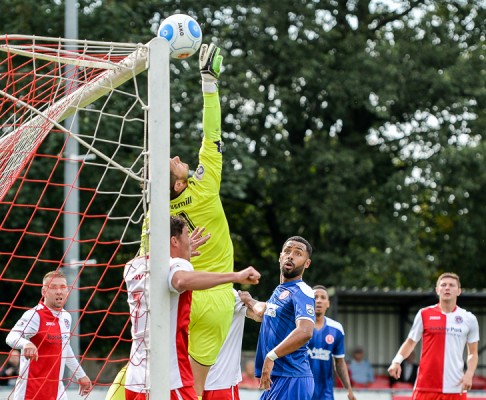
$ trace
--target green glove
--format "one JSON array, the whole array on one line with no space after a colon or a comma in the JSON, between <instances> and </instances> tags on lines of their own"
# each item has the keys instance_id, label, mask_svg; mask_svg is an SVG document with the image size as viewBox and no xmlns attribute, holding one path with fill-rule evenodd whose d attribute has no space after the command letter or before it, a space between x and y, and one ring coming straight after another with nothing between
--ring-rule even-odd
<instances>
[{"instance_id":1,"label":"green glove","mask_svg":"<svg viewBox=\"0 0 486 400\"><path fill-rule=\"evenodd\" d=\"M208 93L214 93L218 90L217 83L220 74L223 57L219 55L220 49L213 44L208 45L202 43L199 55L199 63L200 71L202 79L202 88L203 92Z\"/></svg>"}]
</instances>

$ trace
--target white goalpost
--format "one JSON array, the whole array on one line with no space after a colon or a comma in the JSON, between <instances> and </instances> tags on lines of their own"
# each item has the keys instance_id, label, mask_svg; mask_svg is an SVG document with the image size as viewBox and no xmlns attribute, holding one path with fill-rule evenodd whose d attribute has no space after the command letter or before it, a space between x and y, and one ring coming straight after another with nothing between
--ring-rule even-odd
<instances>
[{"instance_id":1,"label":"white goalpost","mask_svg":"<svg viewBox=\"0 0 486 400\"><path fill-rule=\"evenodd\" d=\"M169 169L170 147L170 87L169 46L165 39L155 38L147 44L118 43L18 35L0 35L0 233L3 247L0 251L0 282L8 283L12 290L0 294L0 331L7 333L25 309L34 306L33 299L40 300L38 286L42 275L50 270L73 266L66 253L59 250L65 243L80 245L80 260L74 261L79 268L74 288L82 300L78 310L72 310L80 315L78 324L83 350L77 355L91 379L106 389L117 371L129 361L130 319L123 280L123 265L138 253L142 223L150 205L151 210L149 236L151 244L148 298L150 347L147 351L149 370L147 389L152 398L168 398L170 391L169 341L170 301L167 280L169 269ZM66 209L66 188L80 192L79 223L72 237L63 236L61 222L70 211ZM67 163L76 163L78 172L72 182L62 181L63 166ZM60 123L73 115L81 123L78 133ZM64 154L69 139L79 142L79 155ZM8 351L0 351L0 356L8 357Z\"/></svg>"}]
</instances>

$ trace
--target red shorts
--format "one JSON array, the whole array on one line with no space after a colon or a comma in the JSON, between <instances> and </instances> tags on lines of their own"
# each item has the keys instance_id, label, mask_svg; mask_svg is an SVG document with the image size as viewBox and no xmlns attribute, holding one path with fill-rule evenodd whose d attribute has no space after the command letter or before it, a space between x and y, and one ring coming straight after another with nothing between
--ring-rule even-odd
<instances>
[{"instance_id":1,"label":"red shorts","mask_svg":"<svg viewBox=\"0 0 486 400\"><path fill-rule=\"evenodd\" d=\"M239 393L238 385L230 388L217 390L204 390L202 400L240 400Z\"/></svg>"},{"instance_id":2,"label":"red shorts","mask_svg":"<svg viewBox=\"0 0 486 400\"><path fill-rule=\"evenodd\" d=\"M412 400L467 400L467 392L463 392L462 394L458 393L446 393L446 394L438 392L413 391Z\"/></svg>"},{"instance_id":3,"label":"red shorts","mask_svg":"<svg viewBox=\"0 0 486 400\"><path fill-rule=\"evenodd\" d=\"M191 387L183 387L173 390L170 391L170 399L173 400L198 400L198 397L195 391L194 387L190 386Z\"/></svg>"},{"instance_id":4,"label":"red shorts","mask_svg":"<svg viewBox=\"0 0 486 400\"><path fill-rule=\"evenodd\" d=\"M145 400L149 398L147 394L146 393L142 393L134 392L125 388L125 396L126 400Z\"/></svg>"}]
</instances>

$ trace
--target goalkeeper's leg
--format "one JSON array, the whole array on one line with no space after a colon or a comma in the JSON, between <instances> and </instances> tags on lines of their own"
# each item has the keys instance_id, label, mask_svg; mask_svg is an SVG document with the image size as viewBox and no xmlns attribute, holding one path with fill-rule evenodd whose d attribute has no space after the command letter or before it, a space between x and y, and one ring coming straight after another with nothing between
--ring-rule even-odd
<instances>
[{"instance_id":1,"label":"goalkeeper's leg","mask_svg":"<svg viewBox=\"0 0 486 400\"><path fill-rule=\"evenodd\" d=\"M108 393L105 397L105 400L126 400L125 393L125 381L127 366L129 365L125 365L118 373L109 389Z\"/></svg>"}]
</instances>

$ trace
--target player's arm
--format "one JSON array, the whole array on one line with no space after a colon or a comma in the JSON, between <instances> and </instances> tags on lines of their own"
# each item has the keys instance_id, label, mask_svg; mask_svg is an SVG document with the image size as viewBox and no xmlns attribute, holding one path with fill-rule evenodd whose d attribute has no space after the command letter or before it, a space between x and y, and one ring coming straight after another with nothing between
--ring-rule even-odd
<instances>
[{"instance_id":1,"label":"player's arm","mask_svg":"<svg viewBox=\"0 0 486 400\"><path fill-rule=\"evenodd\" d=\"M407 338L400 348L396 355L392 361L388 369L388 372L390 376L396 379L399 379L401 372L401 364L412 352L415 348L417 342L409 338Z\"/></svg>"},{"instance_id":2,"label":"player's arm","mask_svg":"<svg viewBox=\"0 0 486 400\"><path fill-rule=\"evenodd\" d=\"M296 321L296 327L288 336L266 355L263 365L260 382L260 388L263 389L268 390L272 383L270 377L276 359L287 355L295 351L307 343L312 337L314 329L314 323L311 319L301 318Z\"/></svg>"},{"instance_id":3,"label":"player's arm","mask_svg":"<svg viewBox=\"0 0 486 400\"><path fill-rule=\"evenodd\" d=\"M6 342L11 348L21 350L24 357L37 361L38 357L38 350L35 344L33 344L30 340L39 330L40 319L37 313L33 310L27 310L8 334L6 338Z\"/></svg>"},{"instance_id":4,"label":"player's arm","mask_svg":"<svg viewBox=\"0 0 486 400\"><path fill-rule=\"evenodd\" d=\"M347 390L347 394L348 400L356 400L355 395L354 395L350 381L347 365L344 356L339 358L334 358L334 364L337 376L338 376L342 383L344 388Z\"/></svg>"},{"instance_id":5,"label":"player's arm","mask_svg":"<svg viewBox=\"0 0 486 400\"><path fill-rule=\"evenodd\" d=\"M252 298L249 292L240 290L238 293L241 300L247 308L247 312L246 316L258 322L261 322L266 308L266 303L258 301Z\"/></svg>"},{"instance_id":6,"label":"player's arm","mask_svg":"<svg viewBox=\"0 0 486 400\"><path fill-rule=\"evenodd\" d=\"M472 380L478 364L478 342L473 343L467 343L467 350L468 354L467 359L467 368L464 375L462 379L462 390L468 390L472 389Z\"/></svg>"},{"instance_id":7,"label":"player's arm","mask_svg":"<svg viewBox=\"0 0 486 400\"><path fill-rule=\"evenodd\" d=\"M204 100L203 119L203 125L204 137L213 143L221 140L221 112L218 91L218 80L220 75L223 58L220 54L220 49L213 44L202 44L199 56L199 64L202 81L202 88Z\"/></svg>"},{"instance_id":8,"label":"player's arm","mask_svg":"<svg viewBox=\"0 0 486 400\"><path fill-rule=\"evenodd\" d=\"M279 358L289 354L295 351L307 343L311 338L313 334L314 326L314 322L309 319L301 318L296 321L296 327L280 344L276 346L273 350Z\"/></svg>"},{"instance_id":9,"label":"player's arm","mask_svg":"<svg viewBox=\"0 0 486 400\"><path fill-rule=\"evenodd\" d=\"M65 355L66 365L74 374L77 381L79 385L79 394L82 396L88 395L92 388L92 383L91 381L79 363L73 352L72 348L69 343L64 349Z\"/></svg>"},{"instance_id":10,"label":"player's arm","mask_svg":"<svg viewBox=\"0 0 486 400\"><path fill-rule=\"evenodd\" d=\"M203 43L199 55L199 64L202 81L203 101L204 99L203 112L203 129L204 135L201 148L199 154L199 164L195 176L202 188L210 192L219 193L221 180L222 166L221 127L221 109L218 88L218 81L220 74L223 57L219 55L220 49L213 44L209 45Z\"/></svg>"},{"instance_id":11,"label":"player's arm","mask_svg":"<svg viewBox=\"0 0 486 400\"><path fill-rule=\"evenodd\" d=\"M175 272L172 278L171 283L174 289L181 293L182 292L188 290L205 290L225 283L258 284L261 274L252 267L249 267L244 270L238 272L218 273L199 271L191 271L179 270Z\"/></svg>"}]
</instances>

